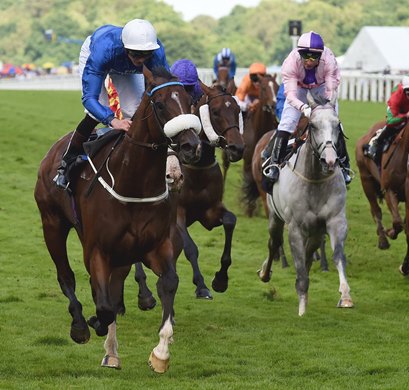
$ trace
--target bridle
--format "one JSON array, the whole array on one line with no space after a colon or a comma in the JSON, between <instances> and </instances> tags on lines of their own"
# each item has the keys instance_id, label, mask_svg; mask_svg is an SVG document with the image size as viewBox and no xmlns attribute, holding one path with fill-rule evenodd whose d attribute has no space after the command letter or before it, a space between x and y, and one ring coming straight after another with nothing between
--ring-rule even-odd
<instances>
[{"instance_id":1,"label":"bridle","mask_svg":"<svg viewBox=\"0 0 409 390\"><path fill-rule=\"evenodd\" d=\"M237 128L240 132L239 126L237 125L231 125L219 131L218 132L219 137L215 144L215 146L224 149L227 147L227 141L225 137L226 132L233 128ZM206 99L206 104L208 104L210 108L210 103L210 102L215 99L219 97L222 97L229 96L234 100L232 95L224 90L222 92L210 97L208 95Z\"/></svg>"},{"instance_id":2,"label":"bridle","mask_svg":"<svg viewBox=\"0 0 409 390\"><path fill-rule=\"evenodd\" d=\"M183 83L176 81L171 81L159 85L155 87L150 91L145 92L149 99L150 106L152 109L151 113L142 119L147 119L153 114L160 128L162 133L164 134L164 125L161 121L155 105L155 100L154 102L153 96L158 90L174 85L178 85L183 87ZM170 137L166 137L166 142L160 143L146 143L134 140L128 133L125 133L127 137L125 139L132 144L138 146L144 147L156 151L163 147L171 147L174 151L177 145L171 142L174 142Z\"/></svg>"}]
</instances>

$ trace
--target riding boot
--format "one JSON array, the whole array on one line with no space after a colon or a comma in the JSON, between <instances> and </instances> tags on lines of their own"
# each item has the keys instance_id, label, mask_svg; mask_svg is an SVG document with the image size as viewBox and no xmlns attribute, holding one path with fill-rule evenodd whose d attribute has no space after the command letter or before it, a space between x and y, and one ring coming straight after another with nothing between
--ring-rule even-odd
<instances>
[{"instance_id":1,"label":"riding boot","mask_svg":"<svg viewBox=\"0 0 409 390\"><path fill-rule=\"evenodd\" d=\"M343 132L341 127L336 147L337 151L337 153L340 163L341 168L345 182L346 186L350 184L352 180L351 176L349 175L350 169L350 161L347 149Z\"/></svg>"},{"instance_id":2,"label":"riding boot","mask_svg":"<svg viewBox=\"0 0 409 390\"><path fill-rule=\"evenodd\" d=\"M266 160L263 165L262 176L262 186L265 191L269 193L271 192L274 183L278 180L279 176L279 165L282 161L285 156L289 137L290 137L290 133L283 131L277 130L276 134L270 142L272 144L272 148L270 160ZM269 147L267 145L267 150Z\"/></svg>"},{"instance_id":3,"label":"riding boot","mask_svg":"<svg viewBox=\"0 0 409 390\"><path fill-rule=\"evenodd\" d=\"M87 114L84 119L80 123L77 128L73 133L67 148L62 158L60 165L57 169L57 174L53 180L57 186L63 189L67 189L69 185L69 179L68 175L70 166L74 163L78 155L83 152L82 144L87 140L95 127L99 122L92 118Z\"/></svg>"},{"instance_id":4,"label":"riding boot","mask_svg":"<svg viewBox=\"0 0 409 390\"><path fill-rule=\"evenodd\" d=\"M372 160L376 161L380 150L383 145L383 140L387 137L382 137L382 136L386 131L387 125L380 130L377 131L377 133L376 137L372 140L370 142L367 146L364 151L365 155L372 159Z\"/></svg>"}]
</instances>

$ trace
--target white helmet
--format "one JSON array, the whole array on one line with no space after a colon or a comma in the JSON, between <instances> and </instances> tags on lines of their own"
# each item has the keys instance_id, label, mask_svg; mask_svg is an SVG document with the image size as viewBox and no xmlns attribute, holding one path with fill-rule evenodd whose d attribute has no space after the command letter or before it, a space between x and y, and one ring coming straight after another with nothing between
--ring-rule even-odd
<instances>
[{"instance_id":1,"label":"white helmet","mask_svg":"<svg viewBox=\"0 0 409 390\"><path fill-rule=\"evenodd\" d=\"M223 58L225 58L230 59L231 55L231 51L230 48L223 48L221 52L222 59Z\"/></svg>"},{"instance_id":2,"label":"white helmet","mask_svg":"<svg viewBox=\"0 0 409 390\"><path fill-rule=\"evenodd\" d=\"M402 79L402 88L405 89L409 89L409 76L404 76Z\"/></svg>"},{"instance_id":3,"label":"white helmet","mask_svg":"<svg viewBox=\"0 0 409 390\"><path fill-rule=\"evenodd\" d=\"M160 47L157 42L157 36L156 31L150 22L146 20L140 19L135 19L128 22L124 27L122 31L122 41L126 49L141 51L146 51L158 49Z\"/></svg>"}]
</instances>

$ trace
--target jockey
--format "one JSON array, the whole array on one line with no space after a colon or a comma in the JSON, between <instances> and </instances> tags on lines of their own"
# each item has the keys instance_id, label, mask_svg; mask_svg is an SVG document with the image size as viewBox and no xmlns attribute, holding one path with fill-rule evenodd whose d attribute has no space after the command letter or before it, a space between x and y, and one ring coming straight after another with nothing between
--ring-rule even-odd
<instances>
[{"instance_id":1,"label":"jockey","mask_svg":"<svg viewBox=\"0 0 409 390\"><path fill-rule=\"evenodd\" d=\"M203 94L203 92L200 86L199 81L197 69L194 63L187 59L179 59L172 65L171 69L171 73L179 78L179 81L183 84L185 89L192 97L194 106L197 103Z\"/></svg>"},{"instance_id":2,"label":"jockey","mask_svg":"<svg viewBox=\"0 0 409 390\"><path fill-rule=\"evenodd\" d=\"M235 56L230 49L231 48L223 48L219 53L218 52L214 58L213 68L217 79L218 77L218 69L220 66L224 66L229 68L229 77L230 79L234 78L236 71L236 63Z\"/></svg>"},{"instance_id":3,"label":"jockey","mask_svg":"<svg viewBox=\"0 0 409 390\"><path fill-rule=\"evenodd\" d=\"M259 92L260 86L259 77L265 76L267 72L266 66L261 63L252 63L249 69L249 73L244 76L235 94L238 99L238 103L242 111L254 111L259 101Z\"/></svg>"},{"instance_id":4,"label":"jockey","mask_svg":"<svg viewBox=\"0 0 409 390\"><path fill-rule=\"evenodd\" d=\"M114 129L127 131L131 124L131 118L139 105L144 91L143 65L151 69L157 66L162 66L169 70L163 45L157 38L156 31L149 21L141 19L134 19L127 23L123 28L111 25L105 25L97 29L91 36L87 37L81 48L79 59L79 72L82 79L82 100L86 114L73 133L66 151L63 156L54 181L58 187L66 189L69 183L67 172L69 166L83 150L82 145L89 137L94 128L100 122ZM121 110L125 119L118 119L109 107L108 96L103 84L108 74L111 78L121 102Z\"/></svg>"},{"instance_id":5,"label":"jockey","mask_svg":"<svg viewBox=\"0 0 409 390\"><path fill-rule=\"evenodd\" d=\"M322 37L317 33L312 31L302 34L298 41L298 46L289 53L282 66L282 76L286 98L280 122L275 136L269 143L273 142L269 169L263 169L263 187L271 191L273 183L277 181L279 176L279 165L285 156L288 139L296 128L302 113L309 118L311 114L311 108L308 104L306 98L308 90L314 95L326 96L330 101L332 96L336 96L338 86L340 82L340 72L333 52L325 46ZM343 135L340 134L337 147L339 158L343 168L343 173L346 184L351 183L351 178L348 173L349 169L349 160Z\"/></svg>"},{"instance_id":6,"label":"jockey","mask_svg":"<svg viewBox=\"0 0 409 390\"><path fill-rule=\"evenodd\" d=\"M375 160L379 152L382 151L385 140L396 135L407 121L409 117L409 76L404 76L401 82L394 88L388 101L386 120L386 126L382 129L377 131L376 135L366 147L367 149L365 154Z\"/></svg>"}]
</instances>

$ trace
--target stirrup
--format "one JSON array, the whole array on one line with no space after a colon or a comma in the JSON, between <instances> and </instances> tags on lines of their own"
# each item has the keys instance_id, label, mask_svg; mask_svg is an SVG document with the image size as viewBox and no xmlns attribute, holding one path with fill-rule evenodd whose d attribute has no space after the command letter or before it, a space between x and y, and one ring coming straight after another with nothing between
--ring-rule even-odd
<instances>
[{"instance_id":1,"label":"stirrup","mask_svg":"<svg viewBox=\"0 0 409 390\"><path fill-rule=\"evenodd\" d=\"M68 189L70 182L67 178L65 172L64 172L61 170L57 170L57 174L56 175L53 179L53 181L59 189L60 188L66 190Z\"/></svg>"},{"instance_id":2,"label":"stirrup","mask_svg":"<svg viewBox=\"0 0 409 390\"><path fill-rule=\"evenodd\" d=\"M343 167L345 168L341 168L344 180L346 185L349 185L355 177L355 172L349 168Z\"/></svg>"}]
</instances>

